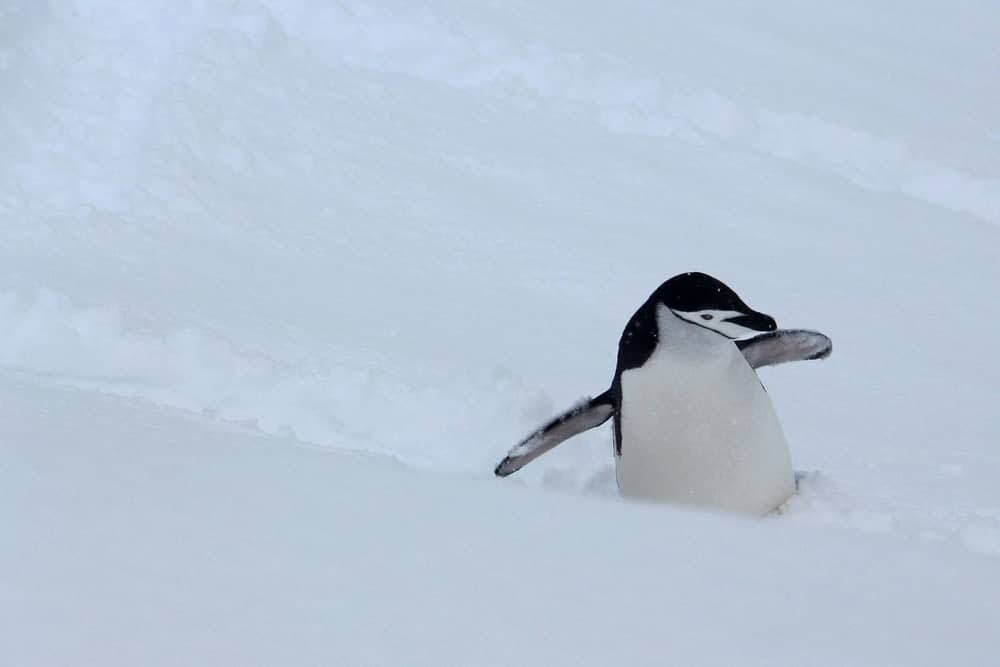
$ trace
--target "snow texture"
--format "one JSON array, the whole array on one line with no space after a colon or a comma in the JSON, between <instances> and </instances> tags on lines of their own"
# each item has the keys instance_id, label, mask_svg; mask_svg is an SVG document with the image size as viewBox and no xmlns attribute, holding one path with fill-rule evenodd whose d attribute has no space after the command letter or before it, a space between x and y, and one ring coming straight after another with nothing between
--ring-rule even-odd
<instances>
[{"instance_id":1,"label":"snow texture","mask_svg":"<svg viewBox=\"0 0 1000 667\"><path fill-rule=\"evenodd\" d=\"M0 12L0 513L0 624L10 664L846 664L985 664L993 660L1000 585L1000 360L994 345L1000 318L1000 95L999 4L736 2L478 2L206 0L4 0ZM663 279L689 269L714 274L785 328L807 327L829 334L838 350L828 361L760 370L799 472L799 490L776 519L749 521L625 501L616 492L608 426L579 435L505 481L491 473L504 452L558 411L608 386L625 320Z\"/></svg>"}]
</instances>

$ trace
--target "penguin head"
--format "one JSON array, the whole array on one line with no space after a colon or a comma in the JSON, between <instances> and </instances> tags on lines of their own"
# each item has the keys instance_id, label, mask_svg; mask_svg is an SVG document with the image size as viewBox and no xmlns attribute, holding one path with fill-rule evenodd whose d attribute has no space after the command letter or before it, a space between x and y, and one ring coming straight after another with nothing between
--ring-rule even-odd
<instances>
[{"instance_id":1,"label":"penguin head","mask_svg":"<svg viewBox=\"0 0 1000 667\"><path fill-rule=\"evenodd\" d=\"M776 321L770 316L754 310L747 306L733 290L715 278L701 272L689 272L672 277L660 286L652 296L673 312L677 317L694 324L714 331L730 339L735 339L777 330Z\"/></svg>"}]
</instances>

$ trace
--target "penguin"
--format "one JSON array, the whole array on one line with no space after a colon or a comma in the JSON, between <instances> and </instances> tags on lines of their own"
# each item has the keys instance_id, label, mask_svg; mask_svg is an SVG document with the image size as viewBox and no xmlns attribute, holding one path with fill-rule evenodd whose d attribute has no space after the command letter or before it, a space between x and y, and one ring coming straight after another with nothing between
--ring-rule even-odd
<instances>
[{"instance_id":1,"label":"penguin","mask_svg":"<svg viewBox=\"0 0 1000 667\"><path fill-rule=\"evenodd\" d=\"M640 500L673 503L759 516L772 512L795 492L795 477L786 440L765 388L755 372L758 368L792 361L828 358L833 346L828 336L809 330L779 330L773 317L752 309L727 285L706 273L690 272L674 276L659 286L628 321L619 340L616 369L609 389L594 398L587 398L542 426L510 450L494 470L496 477L508 476L569 438L613 419L614 452L617 485L624 496Z\"/></svg>"}]
</instances>

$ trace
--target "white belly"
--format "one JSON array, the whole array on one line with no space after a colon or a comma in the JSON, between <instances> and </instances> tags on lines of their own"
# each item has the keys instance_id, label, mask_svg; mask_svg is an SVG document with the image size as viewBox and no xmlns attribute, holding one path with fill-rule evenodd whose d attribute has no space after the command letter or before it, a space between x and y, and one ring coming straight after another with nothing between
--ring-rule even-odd
<instances>
[{"instance_id":1,"label":"white belly","mask_svg":"<svg viewBox=\"0 0 1000 667\"><path fill-rule=\"evenodd\" d=\"M616 459L618 486L626 496L659 501L675 502L757 515L771 512L794 492L794 476L787 444L769 398L755 374L733 342L705 329L682 322L668 312L660 317L661 344L644 366L621 374L621 422L622 456Z\"/></svg>"}]
</instances>

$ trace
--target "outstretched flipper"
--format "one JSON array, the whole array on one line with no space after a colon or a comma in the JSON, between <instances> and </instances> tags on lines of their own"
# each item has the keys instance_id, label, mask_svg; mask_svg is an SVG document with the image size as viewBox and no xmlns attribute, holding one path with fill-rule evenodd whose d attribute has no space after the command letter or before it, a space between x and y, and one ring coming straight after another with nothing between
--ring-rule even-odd
<instances>
[{"instance_id":1,"label":"outstretched flipper","mask_svg":"<svg viewBox=\"0 0 1000 667\"><path fill-rule=\"evenodd\" d=\"M795 361L822 359L828 357L832 350L832 342L828 337L818 332L803 330L779 330L759 335L748 339L735 341L748 363L755 369L762 367Z\"/></svg>"},{"instance_id":2,"label":"outstretched flipper","mask_svg":"<svg viewBox=\"0 0 1000 667\"><path fill-rule=\"evenodd\" d=\"M512 449L502 461L495 467L495 476L504 477L515 472L541 455L573 436L600 425L613 416L614 408L610 389L595 398L586 399L541 427Z\"/></svg>"},{"instance_id":3,"label":"outstretched flipper","mask_svg":"<svg viewBox=\"0 0 1000 667\"><path fill-rule=\"evenodd\" d=\"M612 417L615 411L611 389L594 398L583 401L544 425L512 449L495 468L495 475L504 477L517 471L535 459L573 436L600 425ZM832 350L832 341L821 333L805 330L778 330L735 342L753 369L794 361L821 359L829 356Z\"/></svg>"}]
</instances>

